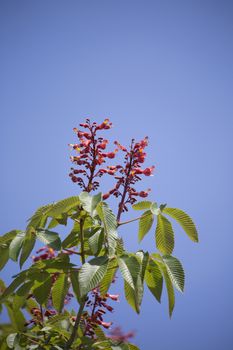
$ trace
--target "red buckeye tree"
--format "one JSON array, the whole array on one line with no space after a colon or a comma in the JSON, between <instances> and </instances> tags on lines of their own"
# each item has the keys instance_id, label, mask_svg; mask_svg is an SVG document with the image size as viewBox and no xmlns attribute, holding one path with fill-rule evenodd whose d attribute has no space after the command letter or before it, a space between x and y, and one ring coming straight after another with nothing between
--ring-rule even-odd
<instances>
[{"instance_id":1,"label":"red buckeye tree","mask_svg":"<svg viewBox=\"0 0 233 350\"><path fill-rule=\"evenodd\" d=\"M169 218L176 220L191 240L197 243L198 239L197 231L192 220L184 211L151 201L147 199L150 189L138 189L138 183L146 176L152 176L155 166L144 166L146 158L145 148L149 145L147 137L138 142L133 139L128 148L116 141L108 150L109 141L101 134L112 127L112 123L106 118L100 125L87 119L80 125L81 129L73 128L78 142L70 145L74 153L71 157L73 166L69 175L72 181L80 187L82 191L78 196L73 196L39 208L31 217L25 230L13 230L0 237L0 267L3 269L8 260L18 261L21 269L32 254L31 266L15 275L12 282L7 288L2 280L0 284L1 296L1 305L6 308L9 315L10 323L1 325L0 345L2 349L76 349L135 350L139 348L129 342L133 332L124 334L119 327L113 329L110 315L113 310L113 302L118 301L119 294L109 294L110 285L115 282L118 270L124 281L125 298L134 310L139 314L145 284L159 303L164 283L168 296L169 314L172 315L175 303L174 287L182 292L184 288L184 270L179 260L172 255L174 247L174 232ZM134 221L138 221L138 237L139 243L151 230L155 220L155 252L148 252L141 249L134 253L126 251L123 241L118 232L119 227L129 225ZM105 193L98 192L102 176L112 176L114 185ZM69 221L73 227L66 237L61 237L56 229L59 225L66 226ZM143 213L122 222L122 214L130 208ZM106 201L111 196L116 197L117 202L116 213L112 211ZM44 244L32 256L34 248L38 240ZM123 162L117 163L118 152L123 154ZM69 305L71 299L76 301L75 308L71 309Z\"/></svg>"}]
</instances>

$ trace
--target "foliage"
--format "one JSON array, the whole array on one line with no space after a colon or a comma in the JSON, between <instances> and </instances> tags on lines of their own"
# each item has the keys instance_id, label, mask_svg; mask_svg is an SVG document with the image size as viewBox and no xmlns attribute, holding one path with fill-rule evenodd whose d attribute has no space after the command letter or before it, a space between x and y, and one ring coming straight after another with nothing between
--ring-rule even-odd
<instances>
[{"instance_id":1,"label":"foliage","mask_svg":"<svg viewBox=\"0 0 233 350\"><path fill-rule=\"evenodd\" d=\"M103 330L110 328L112 322L104 321L106 312L112 312L113 307L109 305L108 300L118 301L118 295L109 294L109 289L118 272L124 281L125 298L134 311L139 314L144 292L145 285L159 303L164 285L167 291L170 317L175 305L174 288L183 293L185 277L181 262L173 256L174 244L174 232L169 216L178 222L192 241L198 242L197 230L192 220L184 211L146 200L137 203L137 197L147 198L149 191L136 191L134 185L141 180L142 175L151 176L154 167L142 169L141 165L145 159L144 149L147 145L147 138L137 143L133 140L129 150L115 141L117 149L110 153L103 152L109 141L95 135L100 130L110 129L111 123L107 120L98 125L87 120L82 126L86 131L74 129L81 143L70 146L79 152L79 156L72 157L72 161L79 169L72 168L70 175L72 181L79 184L83 190L78 196L74 196L41 207L31 217L25 230L13 230L0 237L0 268L3 269L9 259L18 262L21 269L33 252L37 240L46 245L39 249L33 257L33 262L30 267L19 272L7 288L2 280L0 284L1 295L0 299L1 305L8 312L10 324L1 324L0 349L76 349L135 350L139 349L128 341L130 336L122 335L118 330L107 335ZM121 226L129 225L134 221L138 221L138 238L140 243L153 229L155 237L155 252L148 252L141 249L133 253L126 250L118 231ZM90 191L99 188L99 180L106 173L116 178L116 185L105 194L99 193L91 196ZM124 164L100 168L107 159L113 159L119 150L124 152ZM138 217L124 221L120 220L123 212L127 211L130 204L135 211L143 211ZM112 194L119 199L117 215L109 206L105 200ZM72 231L63 239L58 232L59 226L67 225L67 221L72 223ZM76 298L78 310L67 310L66 306L71 298Z\"/></svg>"}]
</instances>

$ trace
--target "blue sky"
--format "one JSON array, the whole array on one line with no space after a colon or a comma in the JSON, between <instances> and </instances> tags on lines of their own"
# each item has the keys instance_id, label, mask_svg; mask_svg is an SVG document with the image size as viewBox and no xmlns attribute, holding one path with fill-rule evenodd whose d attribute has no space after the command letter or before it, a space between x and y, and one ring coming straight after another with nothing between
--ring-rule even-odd
<instances>
[{"instance_id":1,"label":"blue sky","mask_svg":"<svg viewBox=\"0 0 233 350\"><path fill-rule=\"evenodd\" d=\"M149 350L152 346L165 350L171 347L181 350L232 349L233 344L232 327L232 246L233 242L232 223L232 167L233 55L233 2L224 0L145 1L80 1L51 1L0 0L0 33L1 53L0 57L1 135L1 232L4 233L13 228L23 229L27 218L41 205L78 193L78 188L68 179L70 150L66 144L76 141L72 129L87 117L100 122L108 116L115 126L108 134L112 140L116 139L127 144L132 137L139 139L149 135L148 165L156 164L155 176L146 180L140 188L152 187L151 199L176 207L182 208L192 216L199 230L200 241L198 245L192 243L177 226L175 255L182 261L187 275L185 295L177 295L176 308L172 320L168 318L166 294L160 306L146 291L140 317L134 314L121 297L121 302L113 316L116 324L121 324L125 330L137 330L135 341L142 350ZM129 250L137 249L137 225L132 224L129 229L120 231ZM153 231L139 247L153 251ZM12 262L2 275L9 282L17 267Z\"/></svg>"}]
</instances>

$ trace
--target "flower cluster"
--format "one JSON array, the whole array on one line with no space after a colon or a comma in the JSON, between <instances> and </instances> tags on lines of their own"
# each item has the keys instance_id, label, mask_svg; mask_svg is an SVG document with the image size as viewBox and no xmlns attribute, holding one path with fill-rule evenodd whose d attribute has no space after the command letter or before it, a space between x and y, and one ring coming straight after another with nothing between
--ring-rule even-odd
<instances>
[{"instance_id":1,"label":"flower cluster","mask_svg":"<svg viewBox=\"0 0 233 350\"><path fill-rule=\"evenodd\" d=\"M120 218L121 213L128 210L127 204L133 204L137 201L137 197L141 197L144 198L148 196L150 189L142 191L137 191L134 186L137 182L141 180L143 175L148 176L152 176L155 167L153 166L142 169L142 165L145 161L146 157L145 148L148 144L148 137L146 137L138 143L133 139L131 142L130 148L128 149L120 144L119 142L115 141L115 143L119 149L125 153L124 160L124 165L118 165L110 167L116 180L117 180L115 186L107 193L102 198L106 199L111 195L121 198L119 205L118 214L118 222ZM118 170L119 175L114 173Z\"/></svg>"},{"instance_id":2,"label":"flower cluster","mask_svg":"<svg viewBox=\"0 0 233 350\"><path fill-rule=\"evenodd\" d=\"M55 251L51 248L47 246L43 246L45 247L42 247L38 250L36 252L37 256L32 256L33 263L34 262L36 262L42 260L46 260L51 259L55 257ZM38 255L39 253L43 253L39 255Z\"/></svg>"},{"instance_id":3,"label":"flower cluster","mask_svg":"<svg viewBox=\"0 0 233 350\"><path fill-rule=\"evenodd\" d=\"M47 304L45 309L41 308L42 309L35 308L35 307L30 310L31 316L32 314L32 319L31 319L25 323L25 327L26 326L33 324L38 324L43 323L43 320L50 317L55 315L57 313L53 306L52 297L50 294L48 297ZM37 261L53 259L56 257L55 251L51 248L47 246L44 246L39 249L36 252L37 255L32 257L33 262L37 262ZM65 297L64 304L68 304L73 297L75 295L69 291L68 291ZM59 273L54 273L51 275L52 281L52 285L54 284L58 277ZM34 294L29 294L27 299L34 298ZM73 250L68 252L65 251L62 253L67 254L73 254Z\"/></svg>"},{"instance_id":4,"label":"flower cluster","mask_svg":"<svg viewBox=\"0 0 233 350\"><path fill-rule=\"evenodd\" d=\"M110 170L108 168L99 170L98 169L107 159L111 159L115 158L116 153L118 149L110 152L106 152L106 148L109 142L108 140L97 136L97 132L101 130L107 130L112 127L112 123L107 118L100 124L94 123L96 122L91 123L89 119L86 119L86 122L79 124L85 131L80 130L76 128L73 129L77 136L80 141L76 144L69 144L76 153L76 156L71 156L71 160L74 165L79 167L76 169L71 167L71 171L69 175L74 183L76 183L85 191L89 192L95 190L99 187L99 183L98 178L102 176L105 173L109 173ZM87 181L84 180L85 177Z\"/></svg>"},{"instance_id":5,"label":"flower cluster","mask_svg":"<svg viewBox=\"0 0 233 350\"><path fill-rule=\"evenodd\" d=\"M98 288L96 288L92 290L90 297L87 297L86 306L87 307L91 308L91 312L90 315L87 311L82 315L82 320L85 325L85 335L89 336L92 338L96 337L95 336L95 329L97 325L103 326L104 328L108 329L112 324L112 322L104 322L103 318L107 311L111 312L115 309L107 303L108 299L115 301L118 301L120 295L108 294L108 292L105 296L101 296L99 291Z\"/></svg>"},{"instance_id":6,"label":"flower cluster","mask_svg":"<svg viewBox=\"0 0 233 350\"><path fill-rule=\"evenodd\" d=\"M77 169L71 168L70 176L73 182L77 183L83 190L88 192L95 190L99 187L99 181L96 179L106 174L110 175L115 178L116 182L113 188L102 196L104 201L112 195L120 199L117 218L119 222L121 213L128 210L127 205L133 204L137 201L137 197L146 198L150 191L150 189L138 191L134 187L136 183L142 179L142 176L153 176L154 166L142 168L142 165L145 161L146 157L145 148L148 144L148 136L139 142L137 142L133 139L128 149L115 140L116 149L112 152L105 152L106 147L109 142L101 137L96 137L97 131L102 130L111 129L112 123L106 118L103 123L99 124L93 122L92 124L88 118L85 123L80 124L84 131L73 128L79 140L79 144L69 144L78 154L77 156L72 156L71 161L78 167ZM107 159L113 159L118 151L124 152L124 161L123 165L120 164L101 167L104 162L105 164ZM83 180L86 176L87 181Z\"/></svg>"}]
</instances>

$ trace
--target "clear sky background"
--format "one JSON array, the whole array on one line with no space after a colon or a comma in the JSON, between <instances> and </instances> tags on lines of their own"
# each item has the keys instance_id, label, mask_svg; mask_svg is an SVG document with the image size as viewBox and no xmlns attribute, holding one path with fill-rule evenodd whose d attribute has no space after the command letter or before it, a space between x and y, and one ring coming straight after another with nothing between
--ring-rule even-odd
<instances>
[{"instance_id":1,"label":"clear sky background","mask_svg":"<svg viewBox=\"0 0 233 350\"><path fill-rule=\"evenodd\" d=\"M68 142L76 142L72 129L87 116L99 122L109 116L115 127L105 135L127 144L132 136L139 139L149 135L148 165L156 164L155 176L146 180L145 184L139 184L141 189L152 187L151 199L176 207L182 208L192 216L199 230L200 244L193 244L177 226L175 254L182 262L187 273L185 295L177 295L176 306L172 320L168 318L166 293L160 306L149 293L145 293L141 315L137 316L125 302L123 296L113 316L116 325L121 324L125 330L137 330L135 341L143 350L155 348L166 350L170 348L182 350L231 350L233 346L232 319L233 306L232 255L233 236L232 211L233 79L233 2L225 0L130 1L46 0L30 1L0 0L0 38L1 50L0 59L1 171L0 175L1 197L1 232L4 233L13 228L23 229L27 219L38 206L79 193L78 187L71 183L68 176L70 166ZM132 224L127 230L120 230L129 250L137 249L137 225ZM17 267L12 262L1 275L9 282ZM153 231L139 247L153 252Z\"/></svg>"}]
</instances>

